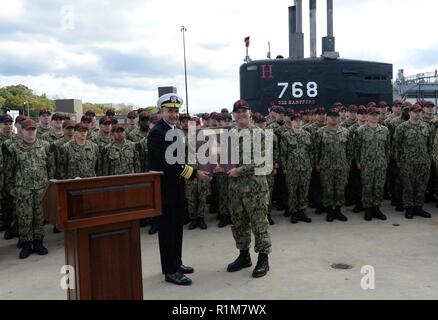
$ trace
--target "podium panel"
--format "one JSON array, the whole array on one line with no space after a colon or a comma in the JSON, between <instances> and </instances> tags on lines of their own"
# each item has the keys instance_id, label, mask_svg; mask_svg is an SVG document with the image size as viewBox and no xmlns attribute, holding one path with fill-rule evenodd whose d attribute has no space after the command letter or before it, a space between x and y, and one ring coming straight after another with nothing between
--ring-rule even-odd
<instances>
[{"instance_id":1,"label":"podium panel","mask_svg":"<svg viewBox=\"0 0 438 320\"><path fill-rule=\"evenodd\" d=\"M160 179L161 173L153 173L93 178L57 181L51 181L46 191L43 202L44 213L47 220L65 232L65 248L66 264L74 267L75 275L75 284L74 289L68 289L68 300L103 300L108 299L117 300L121 299L138 300L143 299L141 256L139 219L160 215L161 211Z\"/></svg>"}]
</instances>

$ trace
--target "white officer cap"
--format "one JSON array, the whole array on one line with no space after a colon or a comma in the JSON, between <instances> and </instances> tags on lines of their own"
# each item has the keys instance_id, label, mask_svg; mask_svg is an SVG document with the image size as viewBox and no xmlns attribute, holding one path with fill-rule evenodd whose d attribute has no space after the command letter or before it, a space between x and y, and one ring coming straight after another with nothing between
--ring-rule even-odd
<instances>
[{"instance_id":1,"label":"white officer cap","mask_svg":"<svg viewBox=\"0 0 438 320\"><path fill-rule=\"evenodd\" d=\"M166 107L169 108L177 108L179 109L183 104L183 99L178 95L174 93L170 93L162 96L158 99L157 103L157 107L160 108Z\"/></svg>"}]
</instances>

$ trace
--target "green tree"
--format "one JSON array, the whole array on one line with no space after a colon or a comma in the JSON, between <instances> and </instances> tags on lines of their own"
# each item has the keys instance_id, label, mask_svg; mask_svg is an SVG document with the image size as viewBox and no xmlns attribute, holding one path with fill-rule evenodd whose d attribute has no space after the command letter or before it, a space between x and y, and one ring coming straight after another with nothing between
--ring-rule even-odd
<instances>
[{"instance_id":1,"label":"green tree","mask_svg":"<svg viewBox=\"0 0 438 320\"><path fill-rule=\"evenodd\" d=\"M25 96L11 95L7 98L6 99L4 105L5 108L12 110L19 110L22 114L25 108L25 106L24 105L26 101L27 100Z\"/></svg>"},{"instance_id":2,"label":"green tree","mask_svg":"<svg viewBox=\"0 0 438 320\"><path fill-rule=\"evenodd\" d=\"M19 85L8 86L0 88L0 101L2 106L11 110L18 110L22 114L27 114L27 106L29 106L30 117L36 118L38 115L40 109L46 108L52 111L56 110L55 109L55 101L47 98L45 94L40 95L35 95L33 91L27 87L23 85L19 84Z\"/></svg>"},{"instance_id":3,"label":"green tree","mask_svg":"<svg viewBox=\"0 0 438 320\"><path fill-rule=\"evenodd\" d=\"M103 106L99 104L95 104L87 102L82 105L83 113L84 114L88 111L90 110L94 112L96 115L97 116L103 116L105 113L104 107Z\"/></svg>"},{"instance_id":4,"label":"green tree","mask_svg":"<svg viewBox=\"0 0 438 320\"><path fill-rule=\"evenodd\" d=\"M133 110L133 107L131 106L125 106L115 112L119 115L126 115Z\"/></svg>"}]
</instances>

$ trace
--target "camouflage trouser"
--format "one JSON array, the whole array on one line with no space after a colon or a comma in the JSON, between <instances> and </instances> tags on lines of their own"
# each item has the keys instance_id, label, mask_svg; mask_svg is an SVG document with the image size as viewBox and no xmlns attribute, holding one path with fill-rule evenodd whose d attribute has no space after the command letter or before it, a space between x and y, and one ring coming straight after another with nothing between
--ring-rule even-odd
<instances>
[{"instance_id":1,"label":"camouflage trouser","mask_svg":"<svg viewBox=\"0 0 438 320\"><path fill-rule=\"evenodd\" d=\"M230 194L230 207L232 223L232 231L236 244L237 249L242 250L246 250L250 248L251 240L251 228L255 238L255 252L269 254L271 251L271 239L268 231L269 223L267 219L268 201L269 191L264 192L248 193L234 193Z\"/></svg>"},{"instance_id":2,"label":"camouflage trouser","mask_svg":"<svg viewBox=\"0 0 438 320\"><path fill-rule=\"evenodd\" d=\"M324 207L343 206L345 201L345 189L348 179L348 169L326 169L322 168L320 174L321 178L322 194L322 203Z\"/></svg>"},{"instance_id":3,"label":"camouflage trouser","mask_svg":"<svg viewBox=\"0 0 438 320\"><path fill-rule=\"evenodd\" d=\"M416 206L424 206L424 198L430 174L431 164L409 164L403 163L400 169L400 175L403 188L402 197L403 195L403 204L405 208Z\"/></svg>"},{"instance_id":4,"label":"camouflage trouser","mask_svg":"<svg viewBox=\"0 0 438 320\"><path fill-rule=\"evenodd\" d=\"M311 169L306 171L287 170L286 177L286 182L288 193L288 208L291 213L304 212L306 211L308 200L308 193L310 184L311 176Z\"/></svg>"},{"instance_id":5,"label":"camouflage trouser","mask_svg":"<svg viewBox=\"0 0 438 320\"><path fill-rule=\"evenodd\" d=\"M381 205L383 198L385 181L386 177L386 168L378 168L366 167L362 169L361 173L362 187L362 203L364 208L378 207Z\"/></svg>"},{"instance_id":6,"label":"camouflage trouser","mask_svg":"<svg viewBox=\"0 0 438 320\"><path fill-rule=\"evenodd\" d=\"M272 203L274 187L275 180L275 176L271 174L272 175L267 176L267 179L269 187L269 199L268 212L269 214L272 210Z\"/></svg>"},{"instance_id":7,"label":"camouflage trouser","mask_svg":"<svg viewBox=\"0 0 438 320\"><path fill-rule=\"evenodd\" d=\"M45 189L37 190L31 190L16 188L17 196L16 201L18 221L19 239L22 241L27 241L42 240L44 237L44 231L43 226L44 220L42 208L42 200Z\"/></svg>"},{"instance_id":8,"label":"camouflage trouser","mask_svg":"<svg viewBox=\"0 0 438 320\"><path fill-rule=\"evenodd\" d=\"M16 220L15 199L9 193L5 191L2 195L0 209L1 217L0 226L7 228L16 226L17 223Z\"/></svg>"},{"instance_id":9,"label":"camouflage trouser","mask_svg":"<svg viewBox=\"0 0 438 320\"><path fill-rule=\"evenodd\" d=\"M191 181L186 181L186 186L185 190L186 198L188 203L188 207L189 215L190 219L204 218L208 211L207 198L210 194L210 181L202 181L193 180Z\"/></svg>"},{"instance_id":10,"label":"camouflage trouser","mask_svg":"<svg viewBox=\"0 0 438 320\"><path fill-rule=\"evenodd\" d=\"M228 176L224 174L221 174L216 176L216 180L218 193L218 211L219 215L228 215L229 213L229 198L228 193L229 195L228 188Z\"/></svg>"}]
</instances>

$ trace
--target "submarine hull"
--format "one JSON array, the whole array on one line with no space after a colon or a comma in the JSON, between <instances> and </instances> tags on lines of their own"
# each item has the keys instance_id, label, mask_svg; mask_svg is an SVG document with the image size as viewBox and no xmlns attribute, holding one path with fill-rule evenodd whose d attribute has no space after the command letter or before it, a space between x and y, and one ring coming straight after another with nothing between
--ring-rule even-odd
<instances>
[{"instance_id":1,"label":"submarine hull","mask_svg":"<svg viewBox=\"0 0 438 320\"><path fill-rule=\"evenodd\" d=\"M240 92L241 98L247 101L251 106L253 111L267 114L267 108L273 102L284 107L299 110L324 106L328 108L338 101L348 106L352 104L365 105L371 101L377 102L382 101L393 102L393 89L392 85L393 71L392 64L355 60L316 58L296 59L258 60L243 64L240 68Z\"/></svg>"}]
</instances>

